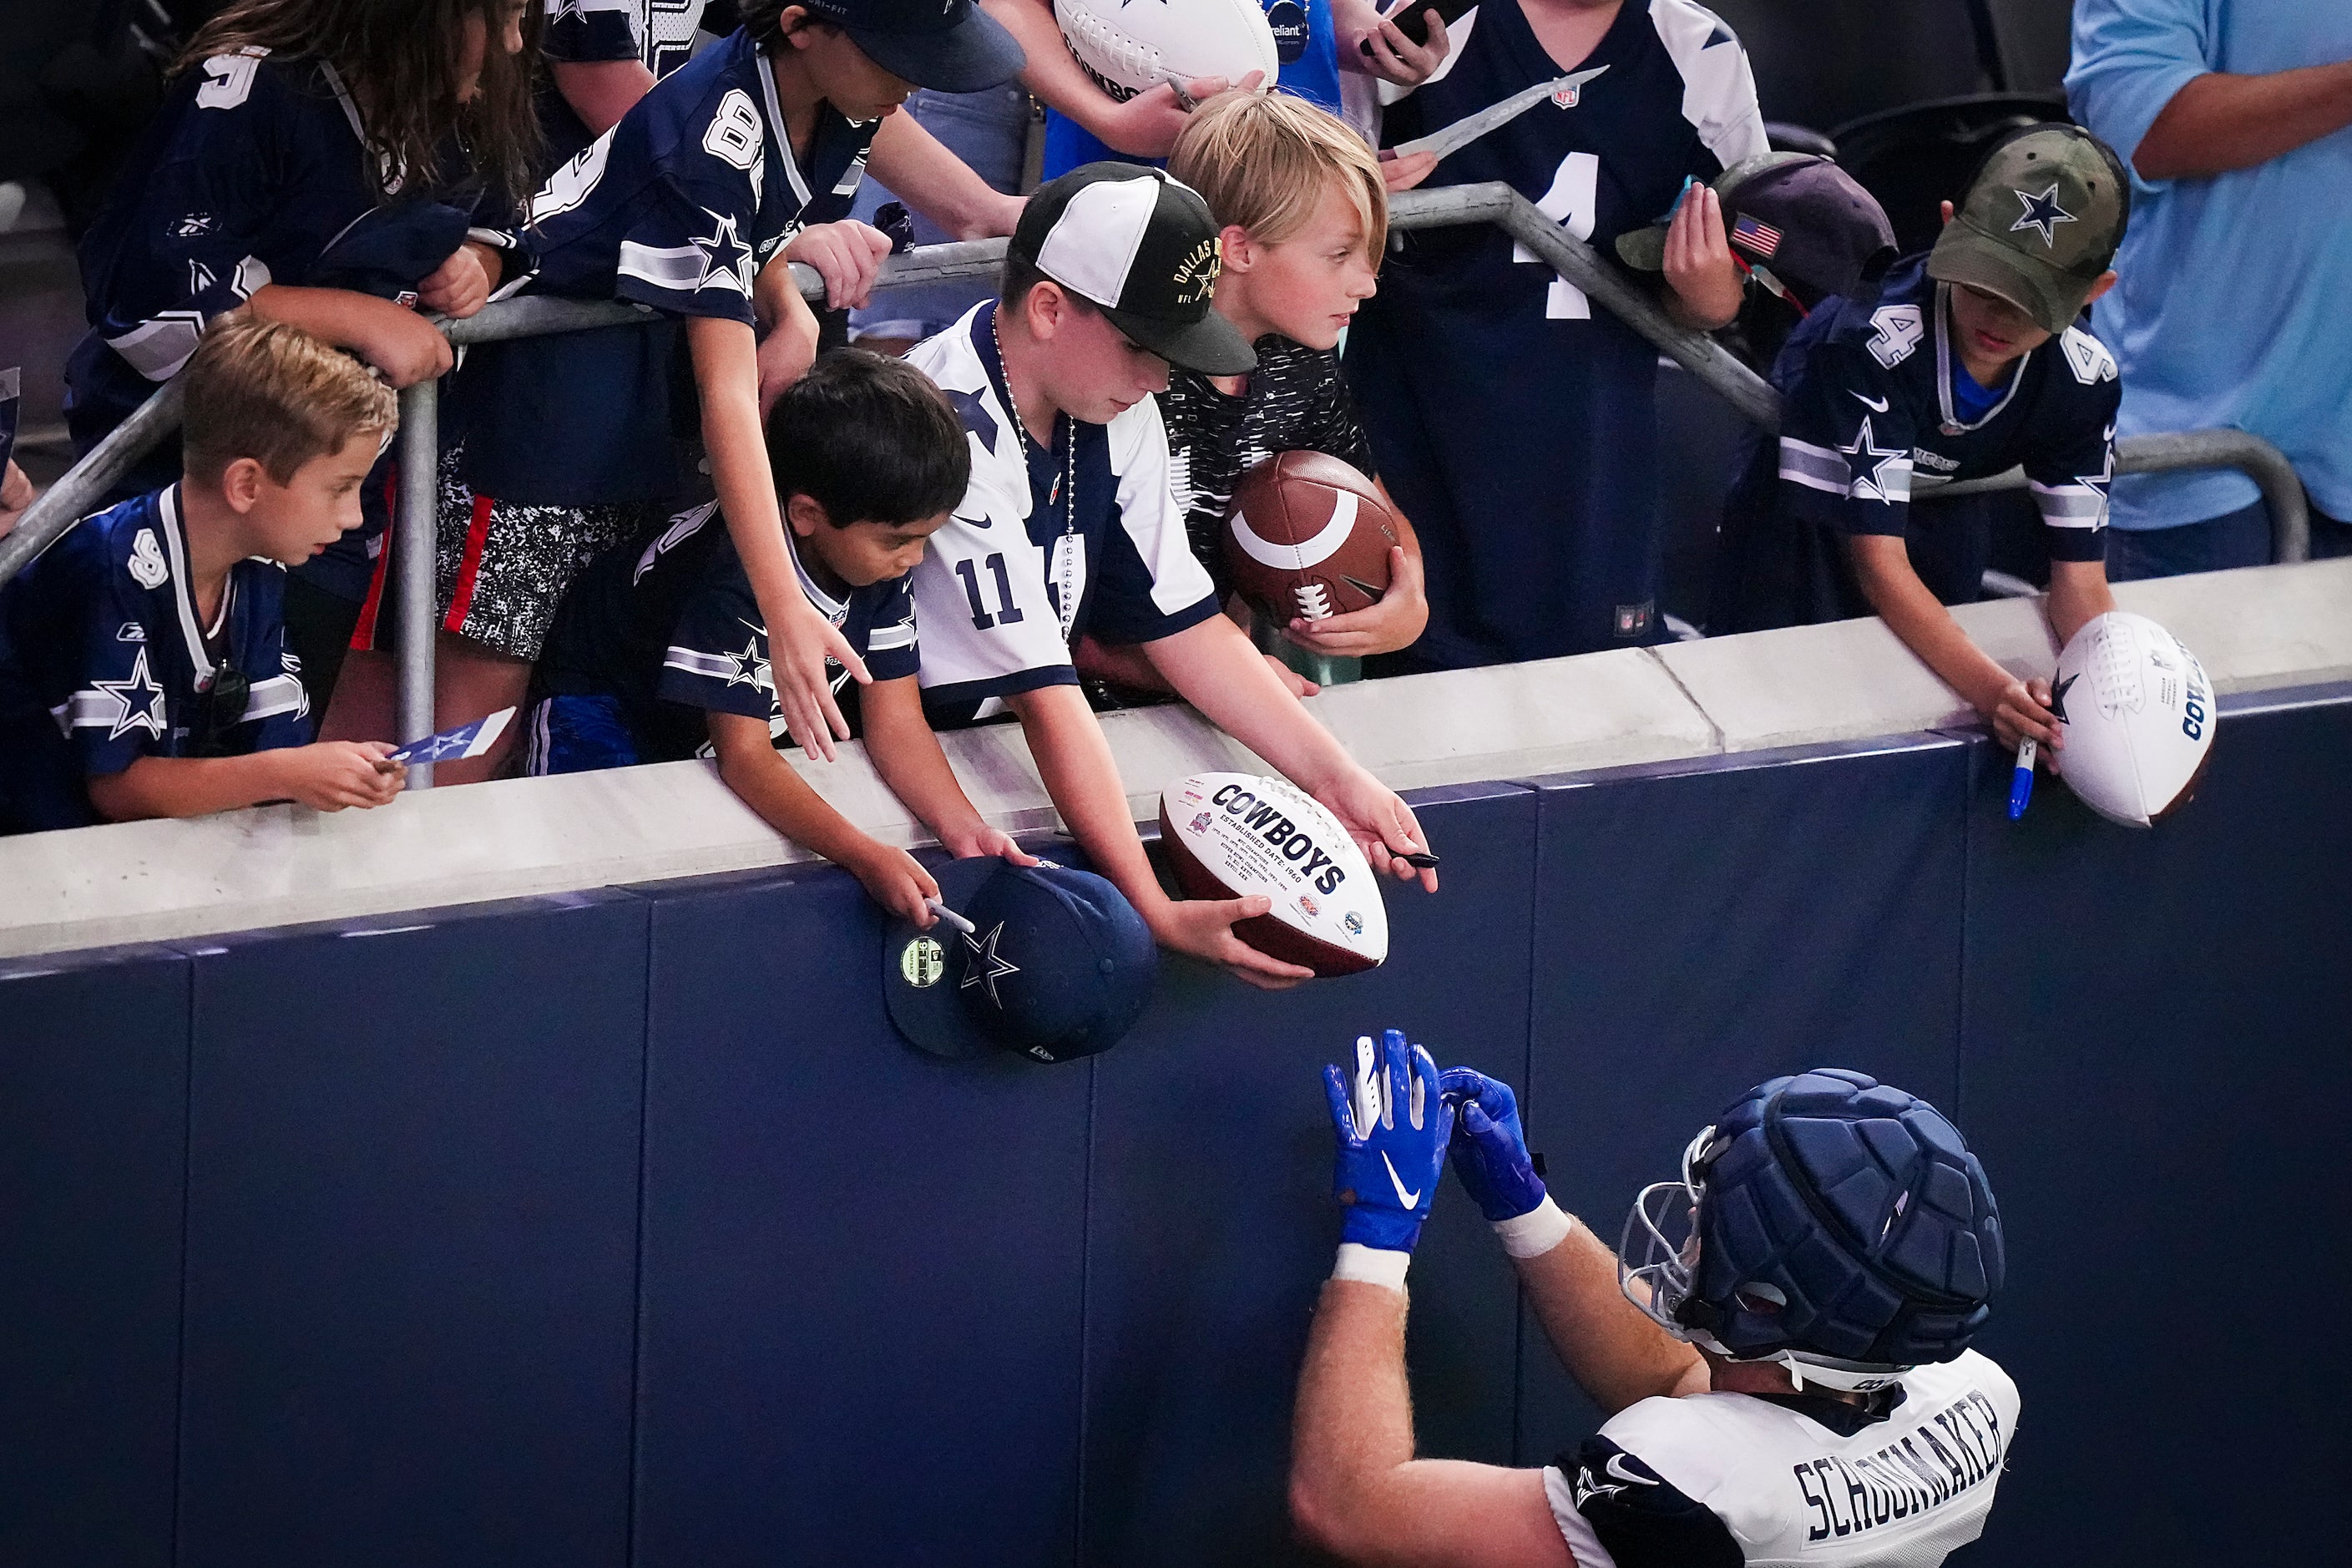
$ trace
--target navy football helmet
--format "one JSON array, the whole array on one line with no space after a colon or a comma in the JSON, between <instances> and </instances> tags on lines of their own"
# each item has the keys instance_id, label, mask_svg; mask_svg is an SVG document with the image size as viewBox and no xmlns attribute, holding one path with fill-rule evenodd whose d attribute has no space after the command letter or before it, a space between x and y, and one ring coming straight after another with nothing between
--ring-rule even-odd
<instances>
[{"instance_id":1,"label":"navy football helmet","mask_svg":"<svg viewBox=\"0 0 2352 1568\"><path fill-rule=\"evenodd\" d=\"M1886 1386L1915 1365L1958 1357L1983 1326L2003 1275L2000 1216L1981 1165L1952 1124L1926 1101L1853 1070L1823 1068L1767 1081L1730 1106L1685 1149L1682 1179L1644 1188L1628 1218L1620 1251L1621 1283L1630 1300L1674 1335L1730 1358L1786 1363L1795 1381L1860 1392Z\"/></svg>"}]
</instances>

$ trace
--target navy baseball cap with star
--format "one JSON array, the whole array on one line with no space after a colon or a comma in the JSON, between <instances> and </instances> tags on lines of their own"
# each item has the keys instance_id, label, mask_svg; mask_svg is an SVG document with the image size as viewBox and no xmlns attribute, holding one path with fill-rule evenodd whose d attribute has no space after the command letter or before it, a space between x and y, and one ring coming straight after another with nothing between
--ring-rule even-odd
<instances>
[{"instance_id":1,"label":"navy baseball cap with star","mask_svg":"<svg viewBox=\"0 0 2352 1568\"><path fill-rule=\"evenodd\" d=\"M1010 32L971 0L796 0L812 18L842 29L873 62L913 86L948 93L975 92L1011 81L1025 65L1024 52Z\"/></svg>"},{"instance_id":2,"label":"navy baseball cap with star","mask_svg":"<svg viewBox=\"0 0 2352 1568\"><path fill-rule=\"evenodd\" d=\"M1022 868L995 856L952 861L935 869L942 901L975 928L967 935L944 919L924 931L896 917L887 921L882 952L883 985L891 1021L913 1045L950 1059L982 1058L1010 1052L1050 1064L1097 1054L1118 1043L1149 1002L1157 975L1157 949L1139 914L1108 881L1094 874L1045 862Z\"/></svg>"}]
</instances>

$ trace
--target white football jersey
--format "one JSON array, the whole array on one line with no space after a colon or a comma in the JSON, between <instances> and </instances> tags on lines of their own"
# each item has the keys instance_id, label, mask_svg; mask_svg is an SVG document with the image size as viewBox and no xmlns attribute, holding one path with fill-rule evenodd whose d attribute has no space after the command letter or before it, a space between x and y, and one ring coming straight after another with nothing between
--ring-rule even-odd
<instances>
[{"instance_id":1,"label":"white football jersey","mask_svg":"<svg viewBox=\"0 0 2352 1568\"><path fill-rule=\"evenodd\" d=\"M1903 1378L1903 1398L1877 1418L1821 1395L1763 1396L1722 1393L1644 1400L1622 1412L1544 1473L1548 1498L1580 1568L1723 1568L1827 1564L1853 1568L1930 1568L1980 1533L2018 1418L2019 1396L2013 1381L1990 1359L1970 1351L1949 1363L1923 1366Z\"/></svg>"},{"instance_id":2,"label":"white football jersey","mask_svg":"<svg viewBox=\"0 0 2352 1568\"><path fill-rule=\"evenodd\" d=\"M1057 419L1050 454L1025 441L1011 408L992 328L992 300L910 351L907 359L942 389L967 431L972 466L967 492L911 575L924 644L920 684L935 722L983 711L995 700L1050 684L1076 682L1068 648L1082 633L1121 646L1171 636L1219 613L1213 582L1191 552L1171 483L1168 439L1156 402L1148 396L1102 426Z\"/></svg>"}]
</instances>

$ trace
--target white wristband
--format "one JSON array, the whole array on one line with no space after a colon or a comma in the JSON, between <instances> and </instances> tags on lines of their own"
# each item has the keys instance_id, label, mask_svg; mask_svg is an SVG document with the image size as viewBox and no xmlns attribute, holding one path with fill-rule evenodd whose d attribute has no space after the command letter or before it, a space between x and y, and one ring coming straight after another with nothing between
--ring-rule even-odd
<instances>
[{"instance_id":1,"label":"white wristband","mask_svg":"<svg viewBox=\"0 0 2352 1568\"><path fill-rule=\"evenodd\" d=\"M1536 1207L1527 1213L1507 1220L1489 1222L1507 1255L1516 1259L1533 1258L1552 1250L1572 1232L1575 1219L1560 1209L1548 1194Z\"/></svg>"},{"instance_id":2,"label":"white wristband","mask_svg":"<svg viewBox=\"0 0 2352 1568\"><path fill-rule=\"evenodd\" d=\"M1375 1248L1354 1243L1344 1243L1339 1246L1331 1279L1378 1285L1402 1293L1412 1254L1407 1252Z\"/></svg>"}]
</instances>

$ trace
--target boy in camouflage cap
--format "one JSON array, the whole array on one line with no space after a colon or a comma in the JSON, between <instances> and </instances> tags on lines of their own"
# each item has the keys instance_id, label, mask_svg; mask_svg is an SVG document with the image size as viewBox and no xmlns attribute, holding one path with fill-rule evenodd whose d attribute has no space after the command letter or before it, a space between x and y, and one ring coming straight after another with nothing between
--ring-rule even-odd
<instances>
[{"instance_id":1,"label":"boy in camouflage cap","mask_svg":"<svg viewBox=\"0 0 2352 1568\"><path fill-rule=\"evenodd\" d=\"M1970 642L1945 606L1979 599L1990 546L1990 511L1976 500L1911 508L1914 488L1991 475L2022 464L2042 521L2052 565L2046 614L2062 645L2084 622L2114 606L2102 563L2118 386L2115 359L2075 319L2115 281L2110 265L2127 222L2128 184L2112 150L2076 127L2047 124L2012 136L1992 150L1931 251L1896 260L1878 282L1819 308L1792 334L1772 370L1786 402L1779 440L1762 437L1725 510L1723 557L1709 627L1717 634L1877 615L2012 746L2030 734L2048 752L2062 745L2045 682L2014 678Z\"/></svg>"}]
</instances>

